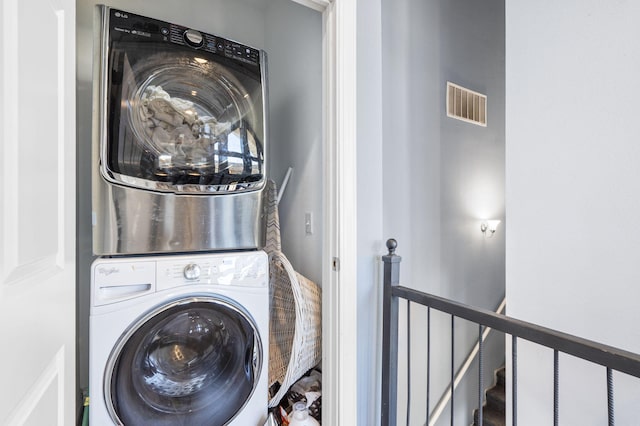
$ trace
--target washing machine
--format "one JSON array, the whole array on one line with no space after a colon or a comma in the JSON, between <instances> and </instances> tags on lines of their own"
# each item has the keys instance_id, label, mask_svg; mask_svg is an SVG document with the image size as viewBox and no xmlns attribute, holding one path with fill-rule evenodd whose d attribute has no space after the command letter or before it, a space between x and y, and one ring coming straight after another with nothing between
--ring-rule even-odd
<instances>
[{"instance_id":1,"label":"washing machine","mask_svg":"<svg viewBox=\"0 0 640 426\"><path fill-rule=\"evenodd\" d=\"M117 255L258 249L264 245L264 217L262 192L265 184L267 141L267 62L265 52L227 38L168 22L105 6L97 6L95 24L97 30L94 63L93 173L92 178L93 250L96 255Z\"/></svg>"},{"instance_id":2,"label":"washing machine","mask_svg":"<svg viewBox=\"0 0 640 426\"><path fill-rule=\"evenodd\" d=\"M135 426L139 425L172 426L179 425L208 426L225 425L250 426L263 425L267 416L268 395L267 372L269 312L268 287L268 257L262 250L229 253L134 257L124 258L98 258L91 266L90 344L90 424L99 426L116 425Z\"/></svg>"}]
</instances>

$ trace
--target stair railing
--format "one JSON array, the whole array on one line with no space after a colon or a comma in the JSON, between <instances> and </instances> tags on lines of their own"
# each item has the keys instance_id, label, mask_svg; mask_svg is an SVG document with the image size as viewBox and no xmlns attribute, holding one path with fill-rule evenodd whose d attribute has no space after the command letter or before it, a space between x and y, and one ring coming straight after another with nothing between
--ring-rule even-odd
<instances>
[{"instance_id":1,"label":"stair railing","mask_svg":"<svg viewBox=\"0 0 640 426\"><path fill-rule=\"evenodd\" d=\"M482 336L469 353L459 369L454 375L453 384L453 394L458 386L469 370L474 360L479 354L481 343L484 343L487 339L489 334L492 329L485 326ZM434 426L438 421L440 416L444 411L447 405L451 402L452 392L449 390L445 390L436 404L429 417L428 422L425 422L425 426ZM506 299L503 299L495 312L498 314L503 314L506 307ZM478 409L481 410L482 406Z\"/></svg>"},{"instance_id":2,"label":"stair railing","mask_svg":"<svg viewBox=\"0 0 640 426\"><path fill-rule=\"evenodd\" d=\"M515 319L487 310L476 308L399 285L399 270L401 257L395 254L397 243L393 238L387 241L388 254L381 257L384 262L382 376L381 403L381 426L396 426L397 418L398 327L399 298L427 307L427 357L426 361L427 375L427 384L426 413L430 413L429 400L430 360L430 313L431 309L451 315L451 380L450 391L451 425L454 420L454 385L455 379L453 359L454 355L454 322L456 317L478 324L479 366L478 389L479 425L482 426L482 413L484 386L482 362L484 348L482 336L487 326L511 336L511 368L512 384L511 391L512 425L517 426L517 342L521 339L554 349L554 425L558 425L559 401L559 353L564 353L605 367L606 371L607 413L609 426L614 426L615 420L614 411L613 370L640 378L640 355L523 321ZM408 350L410 350L410 323L407 323L407 338ZM407 398L407 425L410 411L410 398ZM412 377L409 364L408 378Z\"/></svg>"}]
</instances>

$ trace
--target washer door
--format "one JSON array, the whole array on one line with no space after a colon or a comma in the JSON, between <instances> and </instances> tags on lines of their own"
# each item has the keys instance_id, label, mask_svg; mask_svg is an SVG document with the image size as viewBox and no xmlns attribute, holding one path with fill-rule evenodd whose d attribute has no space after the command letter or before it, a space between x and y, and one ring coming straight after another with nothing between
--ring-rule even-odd
<instances>
[{"instance_id":1,"label":"washer door","mask_svg":"<svg viewBox=\"0 0 640 426\"><path fill-rule=\"evenodd\" d=\"M129 426L142 425L174 425L179 424L202 425L224 425L231 421L249 400L257 384L261 367L262 351L258 329L249 314L231 300L211 297L193 297L177 301L153 311L139 320L120 340L112 352L105 374L105 396L108 409L115 423Z\"/></svg>"}]
</instances>

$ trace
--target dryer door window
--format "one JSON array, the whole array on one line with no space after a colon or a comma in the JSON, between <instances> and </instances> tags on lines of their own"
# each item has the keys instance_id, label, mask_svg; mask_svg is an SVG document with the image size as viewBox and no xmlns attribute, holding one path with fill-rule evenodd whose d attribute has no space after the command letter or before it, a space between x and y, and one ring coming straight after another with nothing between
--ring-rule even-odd
<instances>
[{"instance_id":1,"label":"dryer door window","mask_svg":"<svg viewBox=\"0 0 640 426\"><path fill-rule=\"evenodd\" d=\"M250 60L230 54L228 40L195 32L208 41L200 47L185 43L182 35L191 33L175 25L128 14L126 20L119 11L111 10L110 31L105 61L106 97L106 126L102 129L101 172L110 181L130 186L165 192L211 194L259 189L264 183L264 101L260 52L251 48L243 48L250 54Z\"/></svg>"},{"instance_id":2,"label":"dryer door window","mask_svg":"<svg viewBox=\"0 0 640 426\"><path fill-rule=\"evenodd\" d=\"M146 316L125 335L116 347L107 368L105 384L105 393L109 410L116 423L131 426L146 424L160 425L193 424L223 425L228 423L243 407L255 389L261 368L262 350L257 330L250 316L231 301L214 298L189 298L174 303Z\"/></svg>"}]
</instances>

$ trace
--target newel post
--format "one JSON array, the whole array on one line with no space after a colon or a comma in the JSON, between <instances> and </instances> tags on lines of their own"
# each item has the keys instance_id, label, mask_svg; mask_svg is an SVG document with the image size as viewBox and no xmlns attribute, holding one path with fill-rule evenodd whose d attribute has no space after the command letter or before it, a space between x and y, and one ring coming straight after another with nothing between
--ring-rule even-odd
<instances>
[{"instance_id":1,"label":"newel post","mask_svg":"<svg viewBox=\"0 0 640 426\"><path fill-rule=\"evenodd\" d=\"M398 355L397 351L398 335L398 299L392 293L392 288L399 285L399 270L401 257L395 254L397 243L396 239L389 239L386 243L388 254L381 257L384 264L383 285L383 326L382 359L382 377L381 426L395 426L397 417L397 367Z\"/></svg>"}]
</instances>

